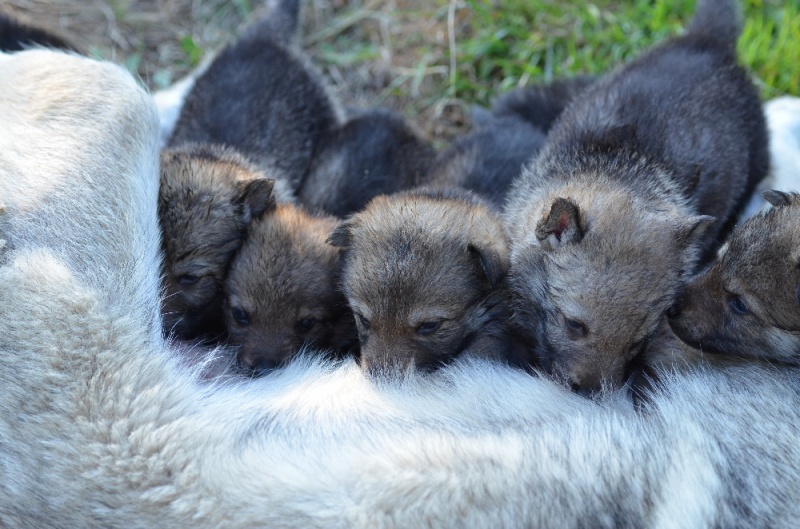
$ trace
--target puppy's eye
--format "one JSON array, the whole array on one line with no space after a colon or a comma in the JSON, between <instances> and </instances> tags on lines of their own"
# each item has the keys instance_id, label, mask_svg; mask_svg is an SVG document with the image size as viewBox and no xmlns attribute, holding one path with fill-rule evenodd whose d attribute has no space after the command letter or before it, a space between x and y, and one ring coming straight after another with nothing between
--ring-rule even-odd
<instances>
[{"instance_id":1,"label":"puppy's eye","mask_svg":"<svg viewBox=\"0 0 800 529\"><path fill-rule=\"evenodd\" d=\"M416 333L420 335L427 335L431 334L437 330L441 325L441 321L431 321L427 322L424 322L416 327Z\"/></svg>"},{"instance_id":2,"label":"puppy's eye","mask_svg":"<svg viewBox=\"0 0 800 529\"><path fill-rule=\"evenodd\" d=\"M740 297L736 296L732 296L728 301L728 306L730 307L731 311L740 316L749 314L749 311L747 307Z\"/></svg>"},{"instance_id":3,"label":"puppy's eye","mask_svg":"<svg viewBox=\"0 0 800 529\"><path fill-rule=\"evenodd\" d=\"M198 282L200 278L196 275L190 274L185 274L178 277L178 282L180 285L187 286L192 285Z\"/></svg>"},{"instance_id":4,"label":"puppy's eye","mask_svg":"<svg viewBox=\"0 0 800 529\"><path fill-rule=\"evenodd\" d=\"M569 318L565 316L563 318L564 324L571 338L580 338L585 337L588 331L586 325L580 321Z\"/></svg>"},{"instance_id":5,"label":"puppy's eye","mask_svg":"<svg viewBox=\"0 0 800 529\"><path fill-rule=\"evenodd\" d=\"M369 330L370 328L370 321L362 315L356 312L356 316L358 320L361 325L365 330Z\"/></svg>"},{"instance_id":6,"label":"puppy's eye","mask_svg":"<svg viewBox=\"0 0 800 529\"><path fill-rule=\"evenodd\" d=\"M302 331L307 332L309 331L316 325L317 321L315 318L311 317L301 319L298 323L298 326Z\"/></svg>"},{"instance_id":7,"label":"puppy's eye","mask_svg":"<svg viewBox=\"0 0 800 529\"><path fill-rule=\"evenodd\" d=\"M239 325L243 326L247 326L249 323L249 318L246 312L242 309L238 307L231 307L231 314L233 318Z\"/></svg>"}]
</instances>

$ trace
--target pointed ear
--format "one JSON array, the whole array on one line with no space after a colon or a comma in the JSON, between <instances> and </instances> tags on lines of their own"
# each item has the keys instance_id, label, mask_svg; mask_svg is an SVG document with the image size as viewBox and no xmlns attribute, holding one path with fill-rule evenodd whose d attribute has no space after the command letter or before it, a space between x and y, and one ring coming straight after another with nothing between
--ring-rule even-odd
<instances>
[{"instance_id":1,"label":"pointed ear","mask_svg":"<svg viewBox=\"0 0 800 529\"><path fill-rule=\"evenodd\" d=\"M796 194L783 192L776 190L767 190L762 193L762 196L774 207L780 207L787 206L798 199L798 195Z\"/></svg>"},{"instance_id":2,"label":"pointed ear","mask_svg":"<svg viewBox=\"0 0 800 529\"><path fill-rule=\"evenodd\" d=\"M542 242L542 246L548 249L558 248L570 243L579 243L585 235L580 220L580 211L577 204L570 199L558 198L553 203L547 217L539 221L535 231L538 240Z\"/></svg>"},{"instance_id":3,"label":"pointed ear","mask_svg":"<svg viewBox=\"0 0 800 529\"><path fill-rule=\"evenodd\" d=\"M326 241L329 244L335 247L346 249L350 247L352 243L352 231L351 233L352 220L348 220L341 223L331 232Z\"/></svg>"},{"instance_id":4,"label":"pointed ear","mask_svg":"<svg viewBox=\"0 0 800 529\"><path fill-rule=\"evenodd\" d=\"M272 179L260 178L243 181L237 181L236 184L239 192L235 202L242 204L244 221L247 225L251 220L259 218L267 211L275 208L275 201L273 190L275 181Z\"/></svg>"},{"instance_id":5,"label":"pointed ear","mask_svg":"<svg viewBox=\"0 0 800 529\"><path fill-rule=\"evenodd\" d=\"M693 216L683 220L679 225L677 239L686 247L693 247L699 242L716 220L714 216L700 215L698 216Z\"/></svg>"},{"instance_id":6,"label":"pointed ear","mask_svg":"<svg viewBox=\"0 0 800 529\"><path fill-rule=\"evenodd\" d=\"M509 262L508 247L504 245L491 244L485 245L470 243L468 246L468 251L477 261L481 270L481 274L491 287L495 287L507 274L509 266Z\"/></svg>"}]
</instances>

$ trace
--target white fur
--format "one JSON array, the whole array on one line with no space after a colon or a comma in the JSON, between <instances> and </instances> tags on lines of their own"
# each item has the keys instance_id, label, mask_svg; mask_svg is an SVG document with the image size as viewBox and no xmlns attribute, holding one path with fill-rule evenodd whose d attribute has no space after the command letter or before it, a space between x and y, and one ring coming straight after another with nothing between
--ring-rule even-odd
<instances>
[{"instance_id":1,"label":"white fur","mask_svg":"<svg viewBox=\"0 0 800 529\"><path fill-rule=\"evenodd\" d=\"M788 192L800 192L800 97L783 96L772 100L766 103L764 108L769 132L770 166L770 173L754 194L742 216L742 221L753 216L759 212L768 209L769 205L761 195L762 190L772 189Z\"/></svg>"},{"instance_id":2,"label":"white fur","mask_svg":"<svg viewBox=\"0 0 800 529\"><path fill-rule=\"evenodd\" d=\"M431 376L384 385L373 385L352 362L329 364L302 359L262 380L201 384L196 373L186 370L160 335L156 209L158 120L152 103L121 68L53 52L39 51L0 56L0 200L8 206L2 237L9 241L7 263L0 268L0 526L20 528L63 527L268 527L272 528L481 527L791 527L800 525L800 402L796 371L757 366L671 377L644 414L618 394L592 403L548 381L492 363L460 362Z\"/></svg>"}]
</instances>

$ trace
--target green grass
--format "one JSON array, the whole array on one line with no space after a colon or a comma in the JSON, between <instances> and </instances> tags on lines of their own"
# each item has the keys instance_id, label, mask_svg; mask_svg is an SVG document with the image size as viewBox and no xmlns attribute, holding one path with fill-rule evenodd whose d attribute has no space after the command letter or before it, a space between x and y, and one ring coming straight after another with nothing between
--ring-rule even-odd
<instances>
[{"instance_id":1,"label":"green grass","mask_svg":"<svg viewBox=\"0 0 800 529\"><path fill-rule=\"evenodd\" d=\"M430 72L448 72L435 78L436 88L423 93L410 105L421 107L439 99L466 105L487 104L493 96L524 85L582 73L600 74L637 55L655 43L681 32L694 13L695 0L595 0L588 2L566 2L559 0L461 0L454 4L447 0L434 0L429 7L415 11L385 13L399 28L393 47L416 50L416 62L389 85L380 96L406 97L420 86L420 77ZM742 0L745 24L738 46L742 63L751 69L765 99L784 94L797 95L800 91L800 2L779 0ZM358 35L343 34L325 43L315 60L340 65L372 61L378 53L374 45L355 45ZM428 35L413 35L413 20L435 20L440 31L449 34L449 21L454 29L455 47L447 39L435 41ZM455 73L449 69L455 58Z\"/></svg>"},{"instance_id":2,"label":"green grass","mask_svg":"<svg viewBox=\"0 0 800 529\"><path fill-rule=\"evenodd\" d=\"M456 49L457 71L454 89L456 97L464 100L485 103L495 94L527 83L580 73L601 73L634 56L653 44L679 32L691 17L694 10L694 0L638 0L630 2L599 0L590 3L513 0L504 1L500 10L486 0L466 0L469 21L467 31L458 36ZM774 0L747 0L744 5L745 25L738 46L742 63L752 69L765 98L782 94L797 94L800 74L800 3Z\"/></svg>"}]
</instances>

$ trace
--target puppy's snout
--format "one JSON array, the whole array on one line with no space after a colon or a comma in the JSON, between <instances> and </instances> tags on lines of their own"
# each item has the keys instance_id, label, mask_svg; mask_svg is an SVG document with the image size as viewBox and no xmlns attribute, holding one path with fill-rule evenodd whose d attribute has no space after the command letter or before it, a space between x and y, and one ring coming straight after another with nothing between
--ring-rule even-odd
<instances>
[{"instance_id":1,"label":"puppy's snout","mask_svg":"<svg viewBox=\"0 0 800 529\"><path fill-rule=\"evenodd\" d=\"M237 357L237 365L241 371L253 377L258 377L263 376L278 368L280 366L280 362L274 359L268 358L252 358L246 355L240 354Z\"/></svg>"}]
</instances>

